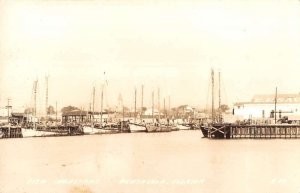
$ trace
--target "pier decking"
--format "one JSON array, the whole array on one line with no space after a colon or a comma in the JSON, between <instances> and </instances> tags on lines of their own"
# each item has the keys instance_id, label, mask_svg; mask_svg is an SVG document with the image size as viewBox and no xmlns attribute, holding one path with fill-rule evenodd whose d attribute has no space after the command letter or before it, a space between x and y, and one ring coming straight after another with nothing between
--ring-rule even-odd
<instances>
[{"instance_id":1,"label":"pier decking","mask_svg":"<svg viewBox=\"0 0 300 193\"><path fill-rule=\"evenodd\" d=\"M206 131L207 133L207 138L226 139L248 138L259 139L266 139L285 138L283 139L292 138L300 138L300 125L283 124L273 125L230 125L232 124L225 125L219 124L221 125L214 125L201 129L204 135Z\"/></svg>"}]
</instances>

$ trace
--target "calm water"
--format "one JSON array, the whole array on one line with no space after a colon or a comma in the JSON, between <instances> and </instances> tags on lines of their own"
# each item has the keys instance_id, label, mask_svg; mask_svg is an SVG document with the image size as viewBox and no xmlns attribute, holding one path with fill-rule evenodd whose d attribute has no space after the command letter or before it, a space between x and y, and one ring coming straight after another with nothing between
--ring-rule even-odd
<instances>
[{"instance_id":1,"label":"calm water","mask_svg":"<svg viewBox=\"0 0 300 193\"><path fill-rule=\"evenodd\" d=\"M62 192L73 193L83 192L88 193L92 192L111 193L136 193L181 192L214 193L269 192L283 192L300 193L300 140L290 140L286 139L270 140L210 140L202 138L200 131L180 131L168 133L144 133L86 136L41 138L13 139L0 140L0 193L24 193L41 192L58 193Z\"/></svg>"}]
</instances>

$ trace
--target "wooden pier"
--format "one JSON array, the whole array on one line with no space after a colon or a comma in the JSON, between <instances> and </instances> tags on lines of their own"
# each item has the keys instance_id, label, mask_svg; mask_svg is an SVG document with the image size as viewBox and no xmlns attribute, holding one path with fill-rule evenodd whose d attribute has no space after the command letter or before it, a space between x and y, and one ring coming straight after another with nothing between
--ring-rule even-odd
<instances>
[{"instance_id":1,"label":"wooden pier","mask_svg":"<svg viewBox=\"0 0 300 193\"><path fill-rule=\"evenodd\" d=\"M236 139L240 138L263 139L276 139L281 138L285 139L290 138L296 139L294 138L300 138L300 125L283 124L273 125L248 125L221 124L217 125L213 125L209 126L204 129L202 129L203 135L204 133L203 131L207 130L207 136L208 138L217 139Z\"/></svg>"},{"instance_id":2,"label":"wooden pier","mask_svg":"<svg viewBox=\"0 0 300 193\"><path fill-rule=\"evenodd\" d=\"M1 134L2 132L3 134L2 138L22 138L22 132L21 127L0 127Z\"/></svg>"}]
</instances>

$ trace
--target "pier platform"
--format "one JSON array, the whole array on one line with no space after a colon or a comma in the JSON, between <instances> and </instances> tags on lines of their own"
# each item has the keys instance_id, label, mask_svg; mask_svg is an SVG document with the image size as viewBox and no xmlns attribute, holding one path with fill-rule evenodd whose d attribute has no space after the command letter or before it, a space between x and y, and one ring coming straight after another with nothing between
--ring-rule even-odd
<instances>
[{"instance_id":1,"label":"pier platform","mask_svg":"<svg viewBox=\"0 0 300 193\"><path fill-rule=\"evenodd\" d=\"M285 124L267 125L246 125L224 124L218 124L216 125L212 125L201 129L203 133L204 136L209 138L216 139L228 139L245 138L262 139L293 138L300 138L300 125Z\"/></svg>"}]
</instances>

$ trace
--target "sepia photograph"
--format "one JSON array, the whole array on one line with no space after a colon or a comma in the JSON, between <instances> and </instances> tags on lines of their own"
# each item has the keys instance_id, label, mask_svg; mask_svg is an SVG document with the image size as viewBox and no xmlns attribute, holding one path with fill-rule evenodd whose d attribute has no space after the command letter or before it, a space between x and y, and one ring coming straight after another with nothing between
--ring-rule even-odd
<instances>
[{"instance_id":1,"label":"sepia photograph","mask_svg":"<svg viewBox=\"0 0 300 193\"><path fill-rule=\"evenodd\" d=\"M300 138L300 0L91 0L0 0L0 193L219 193L300 193Z\"/></svg>"}]
</instances>

